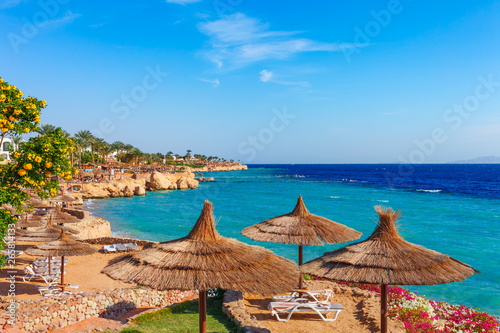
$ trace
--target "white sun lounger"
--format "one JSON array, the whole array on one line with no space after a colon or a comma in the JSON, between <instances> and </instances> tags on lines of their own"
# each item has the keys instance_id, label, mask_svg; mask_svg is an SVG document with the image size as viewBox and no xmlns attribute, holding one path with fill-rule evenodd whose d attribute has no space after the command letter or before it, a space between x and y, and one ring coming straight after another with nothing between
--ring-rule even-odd
<instances>
[{"instance_id":1,"label":"white sun lounger","mask_svg":"<svg viewBox=\"0 0 500 333\"><path fill-rule=\"evenodd\" d=\"M110 253L116 253L117 251L117 250L114 245L105 245L101 247L103 248L102 249L105 254Z\"/></svg>"},{"instance_id":2,"label":"white sun lounger","mask_svg":"<svg viewBox=\"0 0 500 333\"><path fill-rule=\"evenodd\" d=\"M123 245L129 250L138 250L141 248L135 243L127 243Z\"/></svg>"},{"instance_id":3,"label":"white sun lounger","mask_svg":"<svg viewBox=\"0 0 500 333\"><path fill-rule=\"evenodd\" d=\"M125 252L128 251L128 250L126 246L122 244L113 244L113 245L117 251L121 252L121 251Z\"/></svg>"},{"instance_id":4,"label":"white sun lounger","mask_svg":"<svg viewBox=\"0 0 500 333\"><path fill-rule=\"evenodd\" d=\"M32 266L26 266L25 269L25 273L26 273L22 278L24 282L29 282L34 278L40 278L44 280L47 284L51 284L52 283L57 279L60 277L57 275L48 275L35 272Z\"/></svg>"},{"instance_id":5,"label":"white sun lounger","mask_svg":"<svg viewBox=\"0 0 500 333\"><path fill-rule=\"evenodd\" d=\"M289 321L291 317L294 312L314 312L318 314L323 321L335 321L341 311L345 309L343 306L337 303L317 302L270 302L267 308L271 311L271 315L275 315L278 321L283 322ZM335 312L334 318L326 318L326 315L331 312ZM287 318L280 318L278 314L288 314ZM325 316L321 314L325 312Z\"/></svg>"},{"instance_id":6,"label":"white sun lounger","mask_svg":"<svg viewBox=\"0 0 500 333\"><path fill-rule=\"evenodd\" d=\"M324 289L322 290L317 290L302 292L303 295L306 295L310 297L313 301L318 302L328 302L332 296L332 299L334 294L333 290L329 289ZM277 296L273 296L272 299L274 301L278 301L287 302L292 301L292 302L298 299L300 295L299 296L299 292L293 292L289 295ZM320 300L316 297L321 296L326 297L326 299L324 300Z\"/></svg>"}]
</instances>

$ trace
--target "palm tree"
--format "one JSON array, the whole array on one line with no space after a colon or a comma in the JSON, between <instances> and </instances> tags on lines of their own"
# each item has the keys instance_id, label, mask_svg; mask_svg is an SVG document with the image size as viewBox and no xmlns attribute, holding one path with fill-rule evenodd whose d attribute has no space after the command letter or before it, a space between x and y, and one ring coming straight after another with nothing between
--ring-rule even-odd
<instances>
[{"instance_id":1,"label":"palm tree","mask_svg":"<svg viewBox=\"0 0 500 333\"><path fill-rule=\"evenodd\" d=\"M75 141L76 139L81 150L80 153L80 167L81 165L82 155L85 150L90 146L91 146L91 141L93 137L90 131L86 130L79 130L75 135Z\"/></svg>"},{"instance_id":2,"label":"palm tree","mask_svg":"<svg viewBox=\"0 0 500 333\"><path fill-rule=\"evenodd\" d=\"M193 151L189 149L187 151L186 158L189 159L191 158L191 154L189 154Z\"/></svg>"},{"instance_id":3,"label":"palm tree","mask_svg":"<svg viewBox=\"0 0 500 333\"><path fill-rule=\"evenodd\" d=\"M34 131L37 133L41 135L45 135L53 132L57 129L56 128L54 125L48 124L42 124Z\"/></svg>"},{"instance_id":4,"label":"palm tree","mask_svg":"<svg viewBox=\"0 0 500 333\"><path fill-rule=\"evenodd\" d=\"M138 149L138 148L134 148L128 153L132 156L135 157L135 163L137 166L139 158L140 157L144 154Z\"/></svg>"},{"instance_id":5,"label":"palm tree","mask_svg":"<svg viewBox=\"0 0 500 333\"><path fill-rule=\"evenodd\" d=\"M94 137L92 141L92 149L96 151L99 158L100 156L101 158L100 151L100 150L106 146L110 146L101 138L98 138Z\"/></svg>"},{"instance_id":6,"label":"palm tree","mask_svg":"<svg viewBox=\"0 0 500 333\"><path fill-rule=\"evenodd\" d=\"M19 147L22 142L22 137L19 135L12 135L11 138L11 144L12 142L14 152L18 150Z\"/></svg>"},{"instance_id":7,"label":"palm tree","mask_svg":"<svg viewBox=\"0 0 500 333\"><path fill-rule=\"evenodd\" d=\"M125 144L123 142L119 141L115 141L110 145L110 149L114 152L119 153L123 150L124 150Z\"/></svg>"},{"instance_id":8,"label":"palm tree","mask_svg":"<svg viewBox=\"0 0 500 333\"><path fill-rule=\"evenodd\" d=\"M133 146L129 144L125 144L123 148L123 150L127 151L125 152L131 152L134 148L135 150L134 146Z\"/></svg>"}]
</instances>

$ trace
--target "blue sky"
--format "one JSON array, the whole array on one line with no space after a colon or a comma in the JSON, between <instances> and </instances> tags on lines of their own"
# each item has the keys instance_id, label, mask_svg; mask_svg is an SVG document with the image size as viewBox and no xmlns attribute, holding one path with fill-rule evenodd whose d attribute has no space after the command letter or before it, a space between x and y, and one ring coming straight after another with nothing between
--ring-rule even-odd
<instances>
[{"instance_id":1,"label":"blue sky","mask_svg":"<svg viewBox=\"0 0 500 333\"><path fill-rule=\"evenodd\" d=\"M377 163L390 162L435 163L500 154L500 1L457 2L447 1L321 1L193 0L96 2L92 1L44 0L40 1L0 0L0 76L27 94L46 100L48 105L42 114L42 122L60 126L72 133L85 128L109 142L120 140L148 152L184 152L189 149L196 153L222 156L249 163Z\"/></svg>"}]
</instances>

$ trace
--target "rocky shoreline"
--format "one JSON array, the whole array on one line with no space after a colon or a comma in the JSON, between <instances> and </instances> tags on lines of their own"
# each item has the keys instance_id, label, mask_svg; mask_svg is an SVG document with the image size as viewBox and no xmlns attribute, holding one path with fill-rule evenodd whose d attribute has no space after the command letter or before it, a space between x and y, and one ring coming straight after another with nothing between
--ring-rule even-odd
<instances>
[{"instance_id":1,"label":"rocky shoreline","mask_svg":"<svg viewBox=\"0 0 500 333\"><path fill-rule=\"evenodd\" d=\"M145 196L147 191L174 190L179 190L196 189L201 181L214 181L214 178L196 177L193 171L202 172L223 171L246 170L248 169L246 165L235 165L233 166L207 167L196 169L187 168L185 172L167 173L161 173L157 171L150 173L133 174L131 178L118 180L110 182L92 183L82 184L82 192L73 192L72 195L78 200L73 204L78 205L83 205L83 201L87 199L101 199L122 197ZM71 225L80 232L79 237L82 239L87 239L112 236L111 226L108 221L90 216L89 212L82 209L65 209L66 212L80 219L82 221Z\"/></svg>"}]
</instances>

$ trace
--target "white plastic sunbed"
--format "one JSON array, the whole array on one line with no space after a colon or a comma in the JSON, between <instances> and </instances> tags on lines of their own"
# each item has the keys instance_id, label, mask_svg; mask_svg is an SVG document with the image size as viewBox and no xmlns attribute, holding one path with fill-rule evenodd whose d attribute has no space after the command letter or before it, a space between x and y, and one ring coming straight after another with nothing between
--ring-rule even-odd
<instances>
[{"instance_id":1,"label":"white plastic sunbed","mask_svg":"<svg viewBox=\"0 0 500 333\"><path fill-rule=\"evenodd\" d=\"M122 244L113 244L113 245L117 251L126 251L128 250L126 246Z\"/></svg>"},{"instance_id":2,"label":"white plastic sunbed","mask_svg":"<svg viewBox=\"0 0 500 333\"><path fill-rule=\"evenodd\" d=\"M116 253L117 251L117 250L114 245L104 245L102 248L103 251L106 255L109 251L109 253Z\"/></svg>"},{"instance_id":3,"label":"white plastic sunbed","mask_svg":"<svg viewBox=\"0 0 500 333\"><path fill-rule=\"evenodd\" d=\"M129 250L138 250L141 248L135 243L127 243L123 245Z\"/></svg>"},{"instance_id":4,"label":"white plastic sunbed","mask_svg":"<svg viewBox=\"0 0 500 333\"><path fill-rule=\"evenodd\" d=\"M57 275L49 275L41 273L35 272L35 271L32 266L26 266L25 269L25 273L26 273L22 278L24 282L29 282L34 278L40 278L44 280L47 284L53 283L55 280L59 278L59 276Z\"/></svg>"},{"instance_id":5,"label":"white plastic sunbed","mask_svg":"<svg viewBox=\"0 0 500 333\"><path fill-rule=\"evenodd\" d=\"M343 306L337 303L317 302L270 302L267 308L271 311L271 315L275 315L278 321L283 322L289 321L293 313L298 312L314 312L318 314L323 321L335 321L341 311L345 309ZM326 315L331 312L335 312L334 318L326 318ZM280 318L278 314L288 314L287 318ZM299 299L304 301L307 299ZM321 314L325 312L325 316Z\"/></svg>"},{"instance_id":6,"label":"white plastic sunbed","mask_svg":"<svg viewBox=\"0 0 500 333\"><path fill-rule=\"evenodd\" d=\"M329 289L322 289L324 290L319 290L305 291L305 290L301 293L305 296L306 295L310 297L313 301L318 302L328 302L332 296L332 299L334 294L333 290ZM300 296L299 292L295 291L296 292L293 292L289 295L277 296L273 296L272 299L274 301L279 301L286 302L293 301L297 300ZM324 300L320 300L316 297L321 296L326 297L326 299Z\"/></svg>"}]
</instances>

